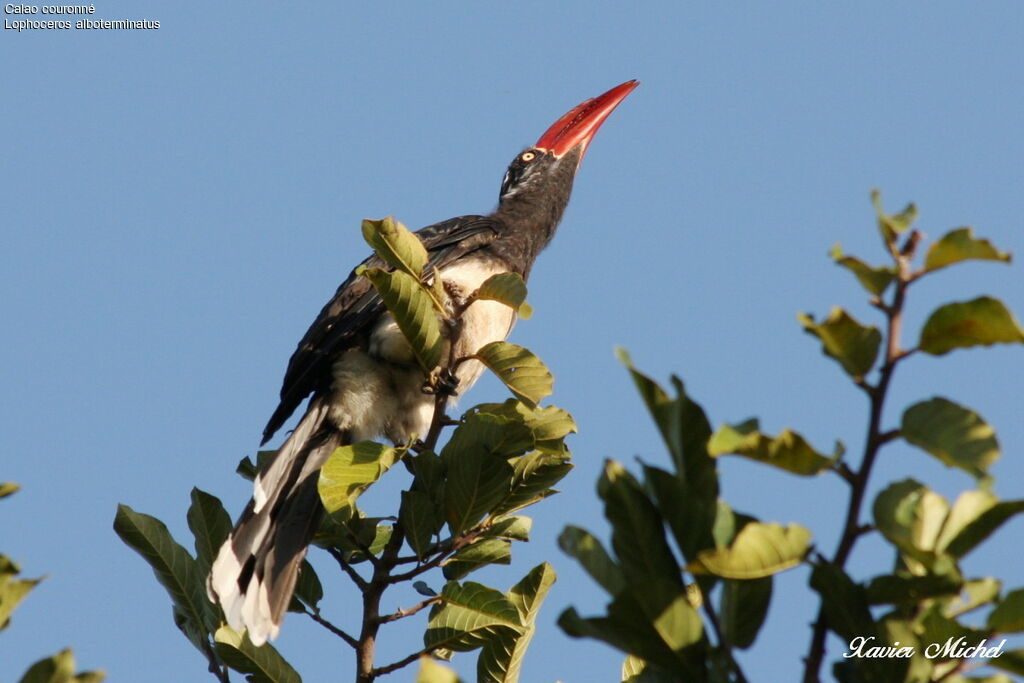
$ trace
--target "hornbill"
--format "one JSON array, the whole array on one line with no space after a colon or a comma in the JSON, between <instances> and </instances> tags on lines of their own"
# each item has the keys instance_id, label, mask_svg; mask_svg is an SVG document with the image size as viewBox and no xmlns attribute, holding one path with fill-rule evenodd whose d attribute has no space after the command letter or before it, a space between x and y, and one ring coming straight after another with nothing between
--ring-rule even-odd
<instances>
[{"instance_id":1,"label":"hornbill","mask_svg":"<svg viewBox=\"0 0 1024 683\"><path fill-rule=\"evenodd\" d=\"M238 631L245 627L254 645L276 637L293 592L300 566L323 514L317 490L318 470L337 447L383 436L400 445L427 434L435 409L435 398L424 392L426 377L413 358L410 347L368 280L353 271L316 318L289 361L280 395L280 403L264 429L262 443L269 441L307 396L313 395L301 420L254 482L254 495L218 553L207 584L211 599L221 603L229 624ZM516 155L503 178L497 210L489 215L466 215L432 225L416 232L430 256L425 273L439 273L449 298L464 302L484 281L495 274L513 272L527 278L537 256L550 241L566 207L576 171L594 134L614 109L639 83L633 79L579 105L557 120L533 145ZM476 300L462 312L453 358L470 356L487 343L506 339L516 318L512 309L496 301ZM461 393L473 384L483 369L477 361L460 364L454 378ZM362 264L379 267L385 264L373 256Z\"/></svg>"}]
</instances>

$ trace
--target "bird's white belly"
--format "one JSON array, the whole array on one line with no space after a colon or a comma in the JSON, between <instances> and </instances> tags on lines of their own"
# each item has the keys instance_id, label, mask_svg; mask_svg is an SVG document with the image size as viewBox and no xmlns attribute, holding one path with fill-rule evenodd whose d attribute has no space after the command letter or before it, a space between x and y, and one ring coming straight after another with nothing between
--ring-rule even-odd
<instances>
[{"instance_id":1,"label":"bird's white belly","mask_svg":"<svg viewBox=\"0 0 1024 683\"><path fill-rule=\"evenodd\" d=\"M405 443L417 436L425 436L433 417L435 397L422 391L427 377L416 364L410 347L391 316L386 314L371 332L368 349L353 348L346 351L333 365L334 381L330 417L339 429L350 432L353 441L385 437L396 443ZM455 359L470 356L485 344L506 339L515 320L514 312L507 306L496 301L482 300L471 304L462 314L460 334L455 343ZM500 263L475 259L448 267L441 274L447 292L455 299L467 299L490 276L507 271ZM483 365L475 360L462 363L456 371L460 396L473 385L483 371Z\"/></svg>"}]
</instances>

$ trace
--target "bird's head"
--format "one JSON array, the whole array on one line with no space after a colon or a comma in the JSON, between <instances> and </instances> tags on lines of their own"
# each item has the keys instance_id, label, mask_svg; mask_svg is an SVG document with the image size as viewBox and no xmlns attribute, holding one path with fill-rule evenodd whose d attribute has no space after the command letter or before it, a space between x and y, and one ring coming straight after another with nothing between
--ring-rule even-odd
<instances>
[{"instance_id":1,"label":"bird's head","mask_svg":"<svg viewBox=\"0 0 1024 683\"><path fill-rule=\"evenodd\" d=\"M640 83L632 79L598 96L587 100L572 109L556 121L538 140L535 144L519 153L509 166L502 183L500 197L502 204L514 197L526 195L561 195L562 204L567 201L573 179L591 139L610 114Z\"/></svg>"}]
</instances>

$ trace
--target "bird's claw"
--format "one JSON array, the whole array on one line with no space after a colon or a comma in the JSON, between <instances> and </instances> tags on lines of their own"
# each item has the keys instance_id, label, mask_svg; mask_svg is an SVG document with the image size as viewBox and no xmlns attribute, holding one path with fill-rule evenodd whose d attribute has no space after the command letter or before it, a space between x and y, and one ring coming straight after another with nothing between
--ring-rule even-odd
<instances>
[{"instance_id":1,"label":"bird's claw","mask_svg":"<svg viewBox=\"0 0 1024 683\"><path fill-rule=\"evenodd\" d=\"M423 387L423 392L429 394L440 394L449 397L458 396L459 379L448 368L443 368L430 375Z\"/></svg>"}]
</instances>

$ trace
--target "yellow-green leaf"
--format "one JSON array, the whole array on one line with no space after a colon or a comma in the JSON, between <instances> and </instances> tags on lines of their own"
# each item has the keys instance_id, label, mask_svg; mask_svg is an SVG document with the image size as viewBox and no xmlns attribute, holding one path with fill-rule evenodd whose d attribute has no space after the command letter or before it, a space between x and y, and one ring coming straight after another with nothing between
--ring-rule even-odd
<instances>
[{"instance_id":1,"label":"yellow-green leaf","mask_svg":"<svg viewBox=\"0 0 1024 683\"><path fill-rule=\"evenodd\" d=\"M980 479L986 476L990 467L999 457L999 445L993 429L977 413L941 397L936 397L930 400L918 403L910 407L904 412L900 432L904 439L931 454L948 466L961 469Z\"/></svg>"},{"instance_id":2,"label":"yellow-green leaf","mask_svg":"<svg viewBox=\"0 0 1024 683\"><path fill-rule=\"evenodd\" d=\"M333 452L321 469L318 482L318 490L325 509L340 521L354 516L356 500L363 491L376 481L393 465L401 458L404 450L369 441L365 441L350 445L340 447Z\"/></svg>"},{"instance_id":3,"label":"yellow-green leaf","mask_svg":"<svg viewBox=\"0 0 1024 683\"><path fill-rule=\"evenodd\" d=\"M849 270L869 293L875 296L880 296L894 279L896 272L894 267L890 266L871 267L856 257L843 254L841 245L837 243L830 251L830 255L837 264Z\"/></svg>"},{"instance_id":4,"label":"yellow-green leaf","mask_svg":"<svg viewBox=\"0 0 1024 683\"><path fill-rule=\"evenodd\" d=\"M409 349L399 348L382 349L383 353L389 360L401 362L415 359L425 371L429 372L439 364L444 344L437 312L433 298L419 281L407 273L400 271L391 272L374 268L366 268L358 271L373 284L408 344Z\"/></svg>"},{"instance_id":5,"label":"yellow-green leaf","mask_svg":"<svg viewBox=\"0 0 1024 683\"><path fill-rule=\"evenodd\" d=\"M1000 251L996 248L986 239L976 238L973 234L973 230L969 227L962 227L949 232L931 246L926 256L924 265L926 271L932 271L962 261L970 259L1010 262L1012 256L1008 253Z\"/></svg>"},{"instance_id":6,"label":"yellow-green leaf","mask_svg":"<svg viewBox=\"0 0 1024 683\"><path fill-rule=\"evenodd\" d=\"M226 625L220 627L214 635L216 653L223 661L237 671L248 675L247 680L257 683L301 683L301 678L295 670L269 642L259 647L253 645L245 633L238 633Z\"/></svg>"},{"instance_id":7,"label":"yellow-green leaf","mask_svg":"<svg viewBox=\"0 0 1024 683\"><path fill-rule=\"evenodd\" d=\"M878 494L873 505L874 524L884 536L903 553L903 560L914 575L922 575L928 572L938 575L956 575L955 563L940 546L940 535L951 508L945 498L912 479L906 479L892 484Z\"/></svg>"},{"instance_id":8,"label":"yellow-green leaf","mask_svg":"<svg viewBox=\"0 0 1024 683\"><path fill-rule=\"evenodd\" d=\"M0 555L0 631L8 625L11 613L31 590L43 579L14 579L20 573L20 567L6 556Z\"/></svg>"},{"instance_id":9,"label":"yellow-green leaf","mask_svg":"<svg viewBox=\"0 0 1024 683\"><path fill-rule=\"evenodd\" d=\"M420 658L420 668L416 678L415 683L462 683L462 681L453 670L425 655Z\"/></svg>"},{"instance_id":10,"label":"yellow-green leaf","mask_svg":"<svg viewBox=\"0 0 1024 683\"><path fill-rule=\"evenodd\" d=\"M1024 587L1010 592L1003 597L989 615L987 625L989 631L997 633L1007 633L1024 631Z\"/></svg>"},{"instance_id":11,"label":"yellow-green leaf","mask_svg":"<svg viewBox=\"0 0 1024 683\"><path fill-rule=\"evenodd\" d=\"M886 214L882 205L880 192L875 188L871 194L871 199L876 212L880 232L887 245L893 245L897 235L905 231L916 219L918 214L916 206L912 203L908 204L901 213L891 215Z\"/></svg>"},{"instance_id":12,"label":"yellow-green leaf","mask_svg":"<svg viewBox=\"0 0 1024 683\"><path fill-rule=\"evenodd\" d=\"M443 572L446 579L453 580L462 578L477 569L490 564L497 564L506 565L511 564L511 541L503 538L484 538L460 550L442 564L444 568Z\"/></svg>"},{"instance_id":13,"label":"yellow-green leaf","mask_svg":"<svg viewBox=\"0 0 1024 683\"><path fill-rule=\"evenodd\" d=\"M362 223L363 237L385 263L412 276L418 280L422 277L423 269L428 260L428 254L419 238L391 216L378 220L365 219Z\"/></svg>"},{"instance_id":14,"label":"yellow-green leaf","mask_svg":"<svg viewBox=\"0 0 1024 683\"><path fill-rule=\"evenodd\" d=\"M40 660L33 664L20 680L19 683L99 683L105 679L105 671L91 671L74 674L75 660L71 649L65 649L55 655Z\"/></svg>"},{"instance_id":15,"label":"yellow-green leaf","mask_svg":"<svg viewBox=\"0 0 1024 683\"><path fill-rule=\"evenodd\" d=\"M754 579L772 575L795 566L801 562L810 547L811 532L804 527L794 524L784 527L778 524L751 522L743 527L729 547L701 551L696 562L691 564L690 569L696 573L709 573L729 579Z\"/></svg>"},{"instance_id":16,"label":"yellow-green leaf","mask_svg":"<svg viewBox=\"0 0 1024 683\"><path fill-rule=\"evenodd\" d=\"M472 582L461 584L449 582L442 591L441 602L432 608L424 637L425 645L431 648L441 647L457 651L469 651L485 643L490 638L507 633L522 634L524 627L518 609L506 596L494 589Z\"/></svg>"},{"instance_id":17,"label":"yellow-green leaf","mask_svg":"<svg viewBox=\"0 0 1024 683\"><path fill-rule=\"evenodd\" d=\"M551 373L542 361L526 348L506 342L499 341L487 344L478 350L475 357L495 373L498 377L512 392L515 396L532 408L541 400L552 393L554 379Z\"/></svg>"},{"instance_id":18,"label":"yellow-green leaf","mask_svg":"<svg viewBox=\"0 0 1024 683\"><path fill-rule=\"evenodd\" d=\"M757 418L735 425L723 424L712 436L708 444L708 452L715 457L726 454L737 454L800 475L813 475L830 468L837 457L843 453L841 444L837 446L837 453L830 458L823 455L811 447L801 435L787 429L782 431L777 437L771 437L760 432Z\"/></svg>"},{"instance_id":19,"label":"yellow-green leaf","mask_svg":"<svg viewBox=\"0 0 1024 683\"><path fill-rule=\"evenodd\" d=\"M918 346L921 350L933 355L942 355L956 348L967 348L981 345L986 346L998 343L1024 343L1024 331L1012 314L1001 301L986 295L970 301L946 304L934 311L923 326Z\"/></svg>"},{"instance_id":20,"label":"yellow-green leaf","mask_svg":"<svg viewBox=\"0 0 1024 683\"><path fill-rule=\"evenodd\" d=\"M532 308L526 303L527 289L525 282L519 274L510 272L498 274L490 277L478 288L474 295L475 299L493 300L502 303L516 311L517 316L525 320L530 318L532 314Z\"/></svg>"},{"instance_id":21,"label":"yellow-green leaf","mask_svg":"<svg viewBox=\"0 0 1024 683\"><path fill-rule=\"evenodd\" d=\"M0 482L0 498L3 498L9 496L18 491L21 487L17 484L12 482Z\"/></svg>"},{"instance_id":22,"label":"yellow-green leaf","mask_svg":"<svg viewBox=\"0 0 1024 683\"><path fill-rule=\"evenodd\" d=\"M486 681L496 683L516 683L519 679L523 658L536 630L535 621L541 606L556 578L555 570L546 562L536 567L506 593L506 597L518 609L524 629L520 635L507 631L490 640L484 645L478 660L478 681Z\"/></svg>"},{"instance_id":23,"label":"yellow-green leaf","mask_svg":"<svg viewBox=\"0 0 1024 683\"><path fill-rule=\"evenodd\" d=\"M875 326L863 326L844 310L838 307L834 307L827 318L822 323L816 323L811 315L798 313L798 318L806 332L820 339L824 353L839 362L847 373L855 379L861 379L872 367L877 357L881 341L881 332Z\"/></svg>"}]
</instances>

